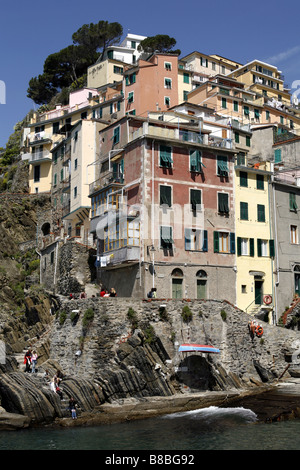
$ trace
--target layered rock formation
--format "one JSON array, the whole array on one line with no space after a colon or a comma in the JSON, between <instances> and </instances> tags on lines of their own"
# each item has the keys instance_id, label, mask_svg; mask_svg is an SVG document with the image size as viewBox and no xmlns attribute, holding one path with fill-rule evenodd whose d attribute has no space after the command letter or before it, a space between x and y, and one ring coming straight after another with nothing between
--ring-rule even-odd
<instances>
[{"instance_id":1,"label":"layered rock formation","mask_svg":"<svg viewBox=\"0 0 300 470\"><path fill-rule=\"evenodd\" d=\"M156 300L148 301L120 298L69 300L65 298L34 294L26 300L26 313L24 318L12 321L8 327L2 329L0 339L5 342L7 351L5 364L0 366L0 404L7 413L27 417L23 424L49 423L68 416L67 405L69 397L73 396L80 406L80 413L100 412L105 403L111 404L130 399L148 400L152 397L169 397L200 392L225 392L251 389L280 377L287 367L287 360L298 348L298 333L263 323L264 333L261 338L250 336L248 325L250 317L226 302L212 301L190 301ZM22 362L18 364L18 356L29 344L37 350L39 355L38 374L24 374ZM220 349L220 354L180 353L178 349L181 343L194 343L211 344ZM51 390L49 384L41 375L48 368L51 378L58 369L63 373L62 387L64 400ZM183 307L189 310L189 316L183 316Z\"/></svg>"}]
</instances>

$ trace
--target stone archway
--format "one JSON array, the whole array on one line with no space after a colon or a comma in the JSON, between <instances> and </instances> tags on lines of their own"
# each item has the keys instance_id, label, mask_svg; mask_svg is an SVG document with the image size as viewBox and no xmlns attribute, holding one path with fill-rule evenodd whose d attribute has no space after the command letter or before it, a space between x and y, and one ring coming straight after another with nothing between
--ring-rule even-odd
<instances>
[{"instance_id":1,"label":"stone archway","mask_svg":"<svg viewBox=\"0 0 300 470\"><path fill-rule=\"evenodd\" d=\"M180 363L176 373L177 378L179 382L187 386L191 389L202 391L209 390L213 390L216 384L214 376L211 369L211 365L207 359L207 358L196 354L192 354L186 356Z\"/></svg>"},{"instance_id":2,"label":"stone archway","mask_svg":"<svg viewBox=\"0 0 300 470\"><path fill-rule=\"evenodd\" d=\"M50 224L49 222L45 222L42 226L41 229L43 236L46 236L50 234Z\"/></svg>"}]
</instances>

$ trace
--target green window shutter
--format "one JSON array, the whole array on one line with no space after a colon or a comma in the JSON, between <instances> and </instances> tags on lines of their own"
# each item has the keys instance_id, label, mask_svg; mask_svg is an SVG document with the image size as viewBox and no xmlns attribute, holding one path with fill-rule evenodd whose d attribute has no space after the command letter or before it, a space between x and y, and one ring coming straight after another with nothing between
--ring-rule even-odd
<instances>
[{"instance_id":1,"label":"green window shutter","mask_svg":"<svg viewBox=\"0 0 300 470\"><path fill-rule=\"evenodd\" d=\"M187 228L185 230L185 250L191 250L191 229Z\"/></svg>"},{"instance_id":2,"label":"green window shutter","mask_svg":"<svg viewBox=\"0 0 300 470\"><path fill-rule=\"evenodd\" d=\"M162 226L161 227L161 243L163 247L169 247L169 249L174 242L172 238L172 227Z\"/></svg>"},{"instance_id":3,"label":"green window shutter","mask_svg":"<svg viewBox=\"0 0 300 470\"><path fill-rule=\"evenodd\" d=\"M222 108L225 109L227 108L227 102L226 98L222 98Z\"/></svg>"},{"instance_id":4,"label":"green window shutter","mask_svg":"<svg viewBox=\"0 0 300 470\"><path fill-rule=\"evenodd\" d=\"M172 196L172 190L171 186L166 186L162 185L161 187L160 185L160 205L166 205L170 207L171 207L172 203L171 198L172 200L171 194Z\"/></svg>"},{"instance_id":5,"label":"green window shutter","mask_svg":"<svg viewBox=\"0 0 300 470\"><path fill-rule=\"evenodd\" d=\"M64 173L63 169L61 169L60 180L61 181L63 181L64 177Z\"/></svg>"},{"instance_id":6,"label":"green window shutter","mask_svg":"<svg viewBox=\"0 0 300 470\"><path fill-rule=\"evenodd\" d=\"M201 205L201 190L197 190L191 189L190 192L190 201L192 209L195 210L197 209L197 205Z\"/></svg>"},{"instance_id":7,"label":"green window shutter","mask_svg":"<svg viewBox=\"0 0 300 470\"><path fill-rule=\"evenodd\" d=\"M251 237L249 241L250 249L250 256L253 257L254 257L254 239L252 238Z\"/></svg>"},{"instance_id":8,"label":"green window shutter","mask_svg":"<svg viewBox=\"0 0 300 470\"><path fill-rule=\"evenodd\" d=\"M251 145L251 140L249 136L246 136L246 146L250 147Z\"/></svg>"},{"instance_id":9,"label":"green window shutter","mask_svg":"<svg viewBox=\"0 0 300 470\"><path fill-rule=\"evenodd\" d=\"M188 95L189 91L183 91L183 100L186 101L188 100Z\"/></svg>"},{"instance_id":10,"label":"green window shutter","mask_svg":"<svg viewBox=\"0 0 300 470\"><path fill-rule=\"evenodd\" d=\"M170 167L173 162L172 161L171 155L172 151L171 147L162 145L160 147L160 164L161 166Z\"/></svg>"},{"instance_id":11,"label":"green window shutter","mask_svg":"<svg viewBox=\"0 0 300 470\"><path fill-rule=\"evenodd\" d=\"M54 177L54 184L56 187L57 183L57 175L55 172Z\"/></svg>"},{"instance_id":12,"label":"green window shutter","mask_svg":"<svg viewBox=\"0 0 300 470\"><path fill-rule=\"evenodd\" d=\"M220 176L228 176L229 169L228 168L228 161L226 156L219 156L221 155L217 156L217 174Z\"/></svg>"},{"instance_id":13,"label":"green window shutter","mask_svg":"<svg viewBox=\"0 0 300 470\"><path fill-rule=\"evenodd\" d=\"M238 102L236 101L234 101L234 111L237 112L238 112Z\"/></svg>"},{"instance_id":14,"label":"green window shutter","mask_svg":"<svg viewBox=\"0 0 300 470\"><path fill-rule=\"evenodd\" d=\"M113 103L111 103L110 106L110 114L114 113L113 112Z\"/></svg>"},{"instance_id":15,"label":"green window shutter","mask_svg":"<svg viewBox=\"0 0 300 470\"><path fill-rule=\"evenodd\" d=\"M120 137L120 127L116 127L114 130L113 140L113 144L119 143Z\"/></svg>"},{"instance_id":16,"label":"green window shutter","mask_svg":"<svg viewBox=\"0 0 300 470\"><path fill-rule=\"evenodd\" d=\"M258 109L254 109L254 112L255 118L259 119L260 118L260 114Z\"/></svg>"},{"instance_id":17,"label":"green window shutter","mask_svg":"<svg viewBox=\"0 0 300 470\"><path fill-rule=\"evenodd\" d=\"M130 84L129 80L129 76L127 74L125 78L126 82L126 85L129 85Z\"/></svg>"},{"instance_id":18,"label":"green window shutter","mask_svg":"<svg viewBox=\"0 0 300 470\"><path fill-rule=\"evenodd\" d=\"M240 139L239 138L239 133L237 132L234 133L235 137L235 143L239 143Z\"/></svg>"},{"instance_id":19,"label":"green window shutter","mask_svg":"<svg viewBox=\"0 0 300 470\"><path fill-rule=\"evenodd\" d=\"M204 230L203 233L203 243L202 250L205 252L209 251L208 250L208 239L207 230Z\"/></svg>"},{"instance_id":20,"label":"green window shutter","mask_svg":"<svg viewBox=\"0 0 300 470\"><path fill-rule=\"evenodd\" d=\"M275 249L274 240L272 239L270 240L269 241L269 249L270 257L273 258L275 257Z\"/></svg>"},{"instance_id":21,"label":"green window shutter","mask_svg":"<svg viewBox=\"0 0 300 470\"><path fill-rule=\"evenodd\" d=\"M249 107L248 106L244 106L244 114L245 116L249 116Z\"/></svg>"},{"instance_id":22,"label":"green window shutter","mask_svg":"<svg viewBox=\"0 0 300 470\"><path fill-rule=\"evenodd\" d=\"M233 254L235 253L235 233L230 233L230 253Z\"/></svg>"},{"instance_id":23,"label":"green window shutter","mask_svg":"<svg viewBox=\"0 0 300 470\"><path fill-rule=\"evenodd\" d=\"M202 166L203 166L201 157L202 155L200 151L198 150L191 150L190 153L190 171L199 172L203 171L202 170Z\"/></svg>"},{"instance_id":24,"label":"green window shutter","mask_svg":"<svg viewBox=\"0 0 300 470\"><path fill-rule=\"evenodd\" d=\"M241 256L241 237L237 237L237 255L240 256Z\"/></svg>"},{"instance_id":25,"label":"green window shutter","mask_svg":"<svg viewBox=\"0 0 300 470\"><path fill-rule=\"evenodd\" d=\"M248 176L247 172L240 171L240 186L243 187L248 187Z\"/></svg>"},{"instance_id":26,"label":"green window shutter","mask_svg":"<svg viewBox=\"0 0 300 470\"><path fill-rule=\"evenodd\" d=\"M289 193L289 205L290 211L294 211L296 212L298 208L297 204L296 203L296 194L294 193Z\"/></svg>"},{"instance_id":27,"label":"green window shutter","mask_svg":"<svg viewBox=\"0 0 300 470\"><path fill-rule=\"evenodd\" d=\"M183 76L183 82L185 83L189 83L189 74L188 73L184 73Z\"/></svg>"},{"instance_id":28,"label":"green window shutter","mask_svg":"<svg viewBox=\"0 0 300 470\"><path fill-rule=\"evenodd\" d=\"M214 232L214 251L215 253L219 253L219 232L215 231Z\"/></svg>"},{"instance_id":29,"label":"green window shutter","mask_svg":"<svg viewBox=\"0 0 300 470\"><path fill-rule=\"evenodd\" d=\"M261 239L257 239L257 256L260 257L262 256L262 243Z\"/></svg>"},{"instance_id":30,"label":"green window shutter","mask_svg":"<svg viewBox=\"0 0 300 470\"><path fill-rule=\"evenodd\" d=\"M248 220L248 203L244 202L240 202L240 219L243 220Z\"/></svg>"},{"instance_id":31,"label":"green window shutter","mask_svg":"<svg viewBox=\"0 0 300 470\"><path fill-rule=\"evenodd\" d=\"M257 189L262 190L264 190L264 176L262 175L256 175L256 185Z\"/></svg>"},{"instance_id":32,"label":"green window shutter","mask_svg":"<svg viewBox=\"0 0 300 470\"><path fill-rule=\"evenodd\" d=\"M274 159L275 163L277 163L281 162L281 149L276 149L274 153Z\"/></svg>"},{"instance_id":33,"label":"green window shutter","mask_svg":"<svg viewBox=\"0 0 300 470\"><path fill-rule=\"evenodd\" d=\"M228 214L229 212L228 195L229 194L223 193L218 193L218 212Z\"/></svg>"},{"instance_id":34,"label":"green window shutter","mask_svg":"<svg viewBox=\"0 0 300 470\"><path fill-rule=\"evenodd\" d=\"M265 206L263 205L258 204L257 207L257 220L260 222L265 222Z\"/></svg>"}]
</instances>

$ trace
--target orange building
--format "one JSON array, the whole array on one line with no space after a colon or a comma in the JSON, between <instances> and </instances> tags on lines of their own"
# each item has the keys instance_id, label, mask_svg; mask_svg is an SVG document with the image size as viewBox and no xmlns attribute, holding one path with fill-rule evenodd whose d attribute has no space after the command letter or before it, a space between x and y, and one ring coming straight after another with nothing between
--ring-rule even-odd
<instances>
[{"instance_id":1,"label":"orange building","mask_svg":"<svg viewBox=\"0 0 300 470\"><path fill-rule=\"evenodd\" d=\"M135 115L146 117L149 111L158 110L166 110L178 103L178 56L169 54L157 53L150 57L147 61L140 59L136 67L128 68L124 73L124 85L125 113Z\"/></svg>"}]
</instances>

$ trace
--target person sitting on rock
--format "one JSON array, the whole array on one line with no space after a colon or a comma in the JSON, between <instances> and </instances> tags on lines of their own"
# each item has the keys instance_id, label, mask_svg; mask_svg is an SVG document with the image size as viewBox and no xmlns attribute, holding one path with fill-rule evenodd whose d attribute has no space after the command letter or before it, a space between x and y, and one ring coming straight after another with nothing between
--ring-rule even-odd
<instances>
[{"instance_id":1,"label":"person sitting on rock","mask_svg":"<svg viewBox=\"0 0 300 470\"><path fill-rule=\"evenodd\" d=\"M24 357L25 371L26 372L30 372L31 360L32 356L31 349L29 348L26 353Z\"/></svg>"}]
</instances>

